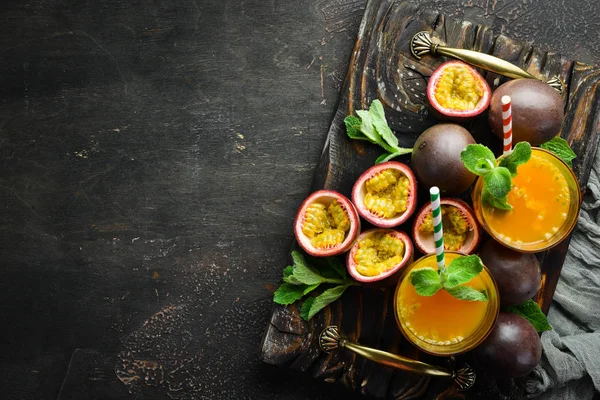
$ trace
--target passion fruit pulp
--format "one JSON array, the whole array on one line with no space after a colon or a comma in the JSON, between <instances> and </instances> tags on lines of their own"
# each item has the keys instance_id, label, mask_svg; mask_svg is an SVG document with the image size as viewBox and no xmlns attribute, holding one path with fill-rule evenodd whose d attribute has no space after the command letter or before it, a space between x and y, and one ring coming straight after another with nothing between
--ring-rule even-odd
<instances>
[{"instance_id":1,"label":"passion fruit pulp","mask_svg":"<svg viewBox=\"0 0 600 400\"><path fill-rule=\"evenodd\" d=\"M459 61L449 61L442 64L434 71L429 80L427 87L427 96L435 114L439 117L458 120L462 120L476 116L483 112L489 106L491 90L489 86L485 80L474 68L467 64Z\"/></svg>"},{"instance_id":2,"label":"passion fruit pulp","mask_svg":"<svg viewBox=\"0 0 600 400\"><path fill-rule=\"evenodd\" d=\"M458 251L465 254L470 254L475 251L480 241L481 235L481 229L476 220L474 212L468 204L459 199L443 198L441 200L444 249L452 251ZM427 254L431 253L435 251L435 245L433 237L433 221L431 213L431 204L429 202L420 209L415 218L413 225L413 238L416 246L422 253Z\"/></svg>"},{"instance_id":3,"label":"passion fruit pulp","mask_svg":"<svg viewBox=\"0 0 600 400\"><path fill-rule=\"evenodd\" d=\"M355 208L348 198L338 192L329 190L320 190L310 195L302 204L297 213L294 225L294 233L299 245L310 255L320 257L332 256L348 251L360 231L360 220Z\"/></svg>"},{"instance_id":4,"label":"passion fruit pulp","mask_svg":"<svg viewBox=\"0 0 600 400\"><path fill-rule=\"evenodd\" d=\"M413 244L406 233L394 230L377 228L366 231L359 236L347 255L347 268L349 273L356 281L381 287L394 286L399 280L403 267L410 264L413 259Z\"/></svg>"},{"instance_id":5,"label":"passion fruit pulp","mask_svg":"<svg viewBox=\"0 0 600 400\"><path fill-rule=\"evenodd\" d=\"M373 166L364 172L355 183L352 192L352 199L360 216L375 226L389 228L397 226L403 223L414 213L416 206L416 179L408 166L399 162L391 161Z\"/></svg>"}]
</instances>

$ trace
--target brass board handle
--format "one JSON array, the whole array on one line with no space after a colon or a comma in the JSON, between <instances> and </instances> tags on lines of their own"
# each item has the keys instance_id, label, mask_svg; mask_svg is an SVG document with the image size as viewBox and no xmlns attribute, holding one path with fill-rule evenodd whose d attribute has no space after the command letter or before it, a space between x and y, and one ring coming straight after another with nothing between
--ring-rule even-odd
<instances>
[{"instance_id":1,"label":"brass board handle","mask_svg":"<svg viewBox=\"0 0 600 400\"><path fill-rule=\"evenodd\" d=\"M421 31L414 35L410 44L411 52L415 58L419 59L423 56L427 54L448 56L462 61L477 67L511 78L522 78L539 79L526 71L509 62L494 56L472 50L453 48L441 44L433 43L430 34L426 31ZM559 76L555 76L546 82L562 95L564 88L564 84Z\"/></svg>"},{"instance_id":2,"label":"brass board handle","mask_svg":"<svg viewBox=\"0 0 600 400\"><path fill-rule=\"evenodd\" d=\"M472 387L475 381L476 377L475 373L471 367L465 364L457 370L437 366L383 351L363 346L349 341L340 335L337 326L329 326L322 331L319 337L319 343L320 347L323 351L328 353L338 348L344 348L374 362L390 367L424 375L449 378L454 380L459 390L464 391Z\"/></svg>"}]
</instances>

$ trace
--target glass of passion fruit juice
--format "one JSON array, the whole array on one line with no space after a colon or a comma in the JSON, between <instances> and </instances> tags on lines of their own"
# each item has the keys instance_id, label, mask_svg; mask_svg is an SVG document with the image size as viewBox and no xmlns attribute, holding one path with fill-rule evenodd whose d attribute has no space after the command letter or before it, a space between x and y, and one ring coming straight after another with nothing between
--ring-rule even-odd
<instances>
[{"instance_id":1,"label":"glass of passion fruit juice","mask_svg":"<svg viewBox=\"0 0 600 400\"><path fill-rule=\"evenodd\" d=\"M410 272L421 268L430 267L437 271L436 256L433 252L420 258L405 269L396 288L394 299L394 309L397 323L402 333L408 341L426 353L439 356L447 356L460 354L471 350L481 343L488 335L498 315L499 309L499 298L497 286L490 272L486 267L474 278L465 284L479 291L485 290L489 301L476 301L460 300L452 296L443 289L438 290L433 296L422 296L418 294L410 281ZM445 251L445 265L448 266L452 260L465 255L460 252Z\"/></svg>"},{"instance_id":2,"label":"glass of passion fruit juice","mask_svg":"<svg viewBox=\"0 0 600 400\"><path fill-rule=\"evenodd\" d=\"M532 148L531 159L517 168L517 175L512 180L513 186L507 197L508 202L514 208L510 211L500 210L482 201L483 178L478 178L472 193L473 206L478 221L493 238L507 247L522 252L538 252L546 250L561 242L573 229L577 221L581 199L581 193L577 179L571 168L557 156L546 150L539 148Z\"/></svg>"}]
</instances>

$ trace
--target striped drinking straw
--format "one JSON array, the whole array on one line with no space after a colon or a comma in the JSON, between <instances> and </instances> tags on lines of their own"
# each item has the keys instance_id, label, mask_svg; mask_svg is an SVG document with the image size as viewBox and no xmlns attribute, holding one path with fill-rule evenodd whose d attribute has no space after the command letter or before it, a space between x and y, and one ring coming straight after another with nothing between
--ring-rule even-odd
<instances>
[{"instance_id":1,"label":"striped drinking straw","mask_svg":"<svg viewBox=\"0 0 600 400\"><path fill-rule=\"evenodd\" d=\"M438 187L434 186L430 188L430 196L433 222L435 247L437 267L441 271L445 266L445 260L444 247L442 223L440 196L440 191Z\"/></svg>"},{"instance_id":2,"label":"striped drinking straw","mask_svg":"<svg viewBox=\"0 0 600 400\"><path fill-rule=\"evenodd\" d=\"M503 156L508 156L512 151L512 121L511 98L508 96L504 96L501 98L502 106L503 132L504 136L503 147Z\"/></svg>"}]
</instances>

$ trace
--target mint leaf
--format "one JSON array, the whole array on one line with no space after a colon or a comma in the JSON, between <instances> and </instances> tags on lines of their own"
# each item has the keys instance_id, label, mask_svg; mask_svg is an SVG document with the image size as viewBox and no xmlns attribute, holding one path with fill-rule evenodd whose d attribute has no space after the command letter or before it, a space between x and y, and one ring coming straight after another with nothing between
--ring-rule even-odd
<instances>
[{"instance_id":1,"label":"mint leaf","mask_svg":"<svg viewBox=\"0 0 600 400\"><path fill-rule=\"evenodd\" d=\"M374 127L384 141L392 148L398 148L398 139L394 134L389 127L385 117L384 110L382 103L377 99L372 101L369 110L369 114L371 115L373 127Z\"/></svg>"},{"instance_id":2,"label":"mint leaf","mask_svg":"<svg viewBox=\"0 0 600 400\"><path fill-rule=\"evenodd\" d=\"M327 280L314 268L308 265L304 257L301 253L297 251L292 251L292 257L294 262L293 271L293 278L302 283L308 285L312 285L321 283Z\"/></svg>"},{"instance_id":3,"label":"mint leaf","mask_svg":"<svg viewBox=\"0 0 600 400\"><path fill-rule=\"evenodd\" d=\"M478 144L469 144L461 151L461 159L465 167L466 168L473 173L480 176L484 176L496 167L496 159L492 151L484 145Z\"/></svg>"},{"instance_id":4,"label":"mint leaf","mask_svg":"<svg viewBox=\"0 0 600 400\"><path fill-rule=\"evenodd\" d=\"M484 186L482 193L482 201L486 202L493 207L503 210L509 211L514 208L507 202L507 195L500 198L496 198L487 191Z\"/></svg>"},{"instance_id":5,"label":"mint leaf","mask_svg":"<svg viewBox=\"0 0 600 400\"><path fill-rule=\"evenodd\" d=\"M310 303L308 312L303 312L304 307L305 309L306 301L303 305L301 311L301 317L306 320L310 320L322 309L339 298L343 293L348 286L344 285L340 285L330 289L326 290L318 296Z\"/></svg>"},{"instance_id":6,"label":"mint leaf","mask_svg":"<svg viewBox=\"0 0 600 400\"><path fill-rule=\"evenodd\" d=\"M503 167L497 167L492 170L484 176L484 187L493 197L498 198L503 198L507 196L510 191L512 187L512 176L510 172L507 168Z\"/></svg>"},{"instance_id":7,"label":"mint leaf","mask_svg":"<svg viewBox=\"0 0 600 400\"><path fill-rule=\"evenodd\" d=\"M456 298L461 300L474 301L488 301L488 297L486 291L479 291L471 287L467 286L457 286L452 288L446 288L445 290L451 295Z\"/></svg>"},{"instance_id":8,"label":"mint leaf","mask_svg":"<svg viewBox=\"0 0 600 400\"><path fill-rule=\"evenodd\" d=\"M315 297L311 297L307 299L306 299L302 305L299 313L302 319L307 320L309 320L308 314L309 316L310 309L315 300Z\"/></svg>"},{"instance_id":9,"label":"mint leaf","mask_svg":"<svg viewBox=\"0 0 600 400\"><path fill-rule=\"evenodd\" d=\"M377 143L372 140L366 136L360 131L361 123L360 119L354 116L347 116L344 121L346 127L347 135L352 139L360 140L364 140L368 141L372 143Z\"/></svg>"},{"instance_id":10,"label":"mint leaf","mask_svg":"<svg viewBox=\"0 0 600 400\"><path fill-rule=\"evenodd\" d=\"M531 145L527 142L518 142L514 147L512 151L508 156L500 158L499 166L507 168L510 172L512 177L517 176L517 167L525 163L530 160L531 154Z\"/></svg>"},{"instance_id":11,"label":"mint leaf","mask_svg":"<svg viewBox=\"0 0 600 400\"><path fill-rule=\"evenodd\" d=\"M545 143L541 144L541 148L548 150L555 154L560 158L568 165L572 168L572 160L576 158L576 155L570 147L567 141L559 136L556 137Z\"/></svg>"},{"instance_id":12,"label":"mint leaf","mask_svg":"<svg viewBox=\"0 0 600 400\"><path fill-rule=\"evenodd\" d=\"M347 276L347 270L345 265L336 257L327 257L327 262L328 266L332 269L344 280Z\"/></svg>"},{"instance_id":13,"label":"mint leaf","mask_svg":"<svg viewBox=\"0 0 600 400\"><path fill-rule=\"evenodd\" d=\"M383 141L380 136L375 130L372 123L372 118L368 111L364 110L359 110L355 112L361 119L360 131L372 142L378 144L382 143Z\"/></svg>"},{"instance_id":14,"label":"mint leaf","mask_svg":"<svg viewBox=\"0 0 600 400\"><path fill-rule=\"evenodd\" d=\"M289 277L289 276L293 274L293 267L291 266L287 266L283 271L283 278Z\"/></svg>"},{"instance_id":15,"label":"mint leaf","mask_svg":"<svg viewBox=\"0 0 600 400\"><path fill-rule=\"evenodd\" d=\"M443 285L445 289L453 288L468 282L479 274L483 268L483 264L480 258L476 255L470 255L468 256L460 257L453 259L444 272L445 278Z\"/></svg>"},{"instance_id":16,"label":"mint leaf","mask_svg":"<svg viewBox=\"0 0 600 400\"><path fill-rule=\"evenodd\" d=\"M318 287L321 284L315 284L313 285L305 285L304 284L305 288L302 294L305 295L309 293Z\"/></svg>"},{"instance_id":17,"label":"mint leaf","mask_svg":"<svg viewBox=\"0 0 600 400\"><path fill-rule=\"evenodd\" d=\"M530 299L519 305L515 306L507 307L507 311L520 315L527 319L535 328L538 332L542 332L547 330L551 330L552 328L548 322L546 317L536 302Z\"/></svg>"},{"instance_id":18,"label":"mint leaf","mask_svg":"<svg viewBox=\"0 0 600 400\"><path fill-rule=\"evenodd\" d=\"M278 304L286 305L291 304L300 299L304 295L305 285L295 285L287 283L283 283L274 293L273 301Z\"/></svg>"},{"instance_id":19,"label":"mint leaf","mask_svg":"<svg viewBox=\"0 0 600 400\"><path fill-rule=\"evenodd\" d=\"M410 283L414 286L417 293L422 296L433 296L438 290L442 288L442 285L439 274L434 269L427 267L410 272Z\"/></svg>"}]
</instances>

